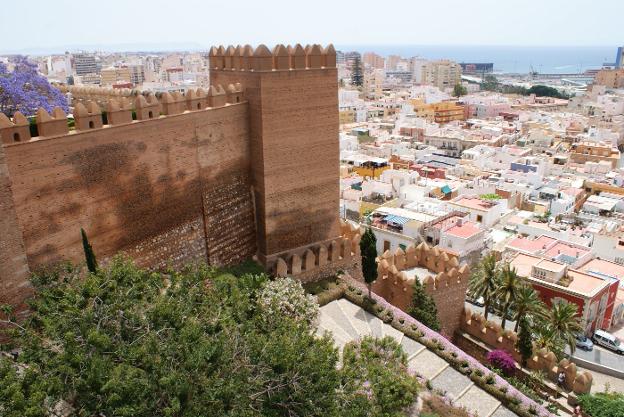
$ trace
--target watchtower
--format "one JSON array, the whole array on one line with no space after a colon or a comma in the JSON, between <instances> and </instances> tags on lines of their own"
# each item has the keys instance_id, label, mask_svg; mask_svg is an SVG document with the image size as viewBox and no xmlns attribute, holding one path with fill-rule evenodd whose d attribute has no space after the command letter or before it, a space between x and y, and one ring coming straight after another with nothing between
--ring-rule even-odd
<instances>
[{"instance_id":1,"label":"watchtower","mask_svg":"<svg viewBox=\"0 0 624 417\"><path fill-rule=\"evenodd\" d=\"M272 267L278 257L301 255L314 244L327 243L340 236L339 211L339 186L337 173L339 169L339 150L338 87L335 50L331 44L324 49L320 45L297 46L276 45L272 51L262 44L254 49L250 46L213 47L210 52L210 73L212 83L225 85L241 83L249 103L249 118L251 146L251 171L254 196L259 259L268 267Z\"/></svg>"}]
</instances>

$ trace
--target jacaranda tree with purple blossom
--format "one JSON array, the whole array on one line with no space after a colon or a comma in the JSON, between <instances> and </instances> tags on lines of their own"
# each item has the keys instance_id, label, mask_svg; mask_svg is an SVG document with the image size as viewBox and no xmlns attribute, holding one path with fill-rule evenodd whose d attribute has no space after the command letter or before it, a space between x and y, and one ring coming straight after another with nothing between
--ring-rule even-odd
<instances>
[{"instance_id":1,"label":"jacaranda tree with purple blossom","mask_svg":"<svg viewBox=\"0 0 624 417\"><path fill-rule=\"evenodd\" d=\"M60 107L66 112L68 112L68 103L66 98L62 92L50 85L47 79L38 73L36 65L28 61L26 57L20 56L13 59L14 68L10 72L7 66L0 62L0 111L11 118L17 110L26 116L33 116L40 107L50 112L56 107Z\"/></svg>"}]
</instances>

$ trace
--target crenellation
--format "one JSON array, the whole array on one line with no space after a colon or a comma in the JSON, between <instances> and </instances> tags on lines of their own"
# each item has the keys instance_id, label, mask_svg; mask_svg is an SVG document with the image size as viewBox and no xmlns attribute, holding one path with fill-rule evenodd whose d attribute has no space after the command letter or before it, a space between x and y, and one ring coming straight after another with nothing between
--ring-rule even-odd
<instances>
[{"instance_id":1,"label":"crenellation","mask_svg":"<svg viewBox=\"0 0 624 417\"><path fill-rule=\"evenodd\" d=\"M518 335L510 329L503 330L499 324L486 320L482 314L473 312L466 306L462 314L461 329L493 350L503 350L511 354L518 363L522 363L522 357L517 348ZM587 393L591 390L592 374L586 371L579 372L575 364L564 358L559 363L554 353L543 348L537 348L534 343L532 356L527 361L528 369L544 371L551 380L556 382L559 372L564 372L566 388L573 391L577 394Z\"/></svg>"},{"instance_id":2,"label":"crenellation","mask_svg":"<svg viewBox=\"0 0 624 417\"><path fill-rule=\"evenodd\" d=\"M4 113L0 113L0 143L8 144L25 141L29 141L31 137L30 129L28 120L20 112L16 112L11 121Z\"/></svg>"},{"instance_id":3,"label":"crenellation","mask_svg":"<svg viewBox=\"0 0 624 417\"><path fill-rule=\"evenodd\" d=\"M75 121L75 127L78 131L96 129L102 128L103 124L102 116L102 112L98 105L94 101L89 101L86 106L78 102L74 108L73 114Z\"/></svg>"},{"instance_id":4,"label":"crenellation","mask_svg":"<svg viewBox=\"0 0 624 417\"><path fill-rule=\"evenodd\" d=\"M266 45L260 44L255 49L249 45L235 47L231 45L226 48L222 46L211 48L209 54L211 68L216 70L237 71L282 71L315 69L336 68L336 52L332 44L324 48L320 45L316 44L303 47L299 44L286 46L282 44L276 44L271 51Z\"/></svg>"},{"instance_id":5,"label":"crenellation","mask_svg":"<svg viewBox=\"0 0 624 417\"><path fill-rule=\"evenodd\" d=\"M109 100L106 106L107 118L108 124L113 126L118 125L132 123L132 105L126 97L122 97L118 100L114 99Z\"/></svg>"},{"instance_id":6,"label":"crenellation","mask_svg":"<svg viewBox=\"0 0 624 417\"><path fill-rule=\"evenodd\" d=\"M67 121L67 117L63 110L56 106L51 116L44 108L39 108L36 114L36 120L39 136L48 137L64 135L70 132Z\"/></svg>"}]
</instances>

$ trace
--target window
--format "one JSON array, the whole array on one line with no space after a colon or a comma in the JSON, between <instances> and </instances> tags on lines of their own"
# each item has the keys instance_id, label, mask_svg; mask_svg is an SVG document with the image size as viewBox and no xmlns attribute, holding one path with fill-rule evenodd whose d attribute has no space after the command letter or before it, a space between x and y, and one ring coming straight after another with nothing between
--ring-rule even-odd
<instances>
[{"instance_id":1,"label":"window","mask_svg":"<svg viewBox=\"0 0 624 417\"><path fill-rule=\"evenodd\" d=\"M92 129L94 128L94 123L93 121L89 121L89 128Z\"/></svg>"},{"instance_id":2,"label":"window","mask_svg":"<svg viewBox=\"0 0 624 417\"><path fill-rule=\"evenodd\" d=\"M483 216L481 215L477 215L477 222L481 223L483 220Z\"/></svg>"},{"instance_id":3,"label":"window","mask_svg":"<svg viewBox=\"0 0 624 417\"><path fill-rule=\"evenodd\" d=\"M390 250L391 246L391 243L389 241L385 240L384 239L383 252L387 251L385 250Z\"/></svg>"},{"instance_id":4,"label":"window","mask_svg":"<svg viewBox=\"0 0 624 417\"><path fill-rule=\"evenodd\" d=\"M14 133L13 136L13 138L15 142L19 142L21 140L20 137L19 133Z\"/></svg>"},{"instance_id":5,"label":"window","mask_svg":"<svg viewBox=\"0 0 624 417\"><path fill-rule=\"evenodd\" d=\"M148 113L148 118L151 118L149 119L153 118L153 113L154 112L150 111Z\"/></svg>"}]
</instances>

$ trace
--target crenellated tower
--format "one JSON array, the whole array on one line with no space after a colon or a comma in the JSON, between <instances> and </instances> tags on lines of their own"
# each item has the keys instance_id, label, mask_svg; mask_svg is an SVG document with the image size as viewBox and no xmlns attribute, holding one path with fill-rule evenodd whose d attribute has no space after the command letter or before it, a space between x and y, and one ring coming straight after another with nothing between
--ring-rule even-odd
<instances>
[{"instance_id":1,"label":"crenellated tower","mask_svg":"<svg viewBox=\"0 0 624 417\"><path fill-rule=\"evenodd\" d=\"M272 268L279 257L286 259L295 255L303 257L307 250L318 251L318 245L329 245L341 235L339 219L339 186L337 173L339 168L338 122L338 87L335 50L331 44L324 49L320 45L296 46L277 45L271 50L262 44L254 49L250 46L213 47L210 52L210 70L211 82L224 85L241 83L249 104L252 176L259 258L267 267Z\"/></svg>"}]
</instances>

